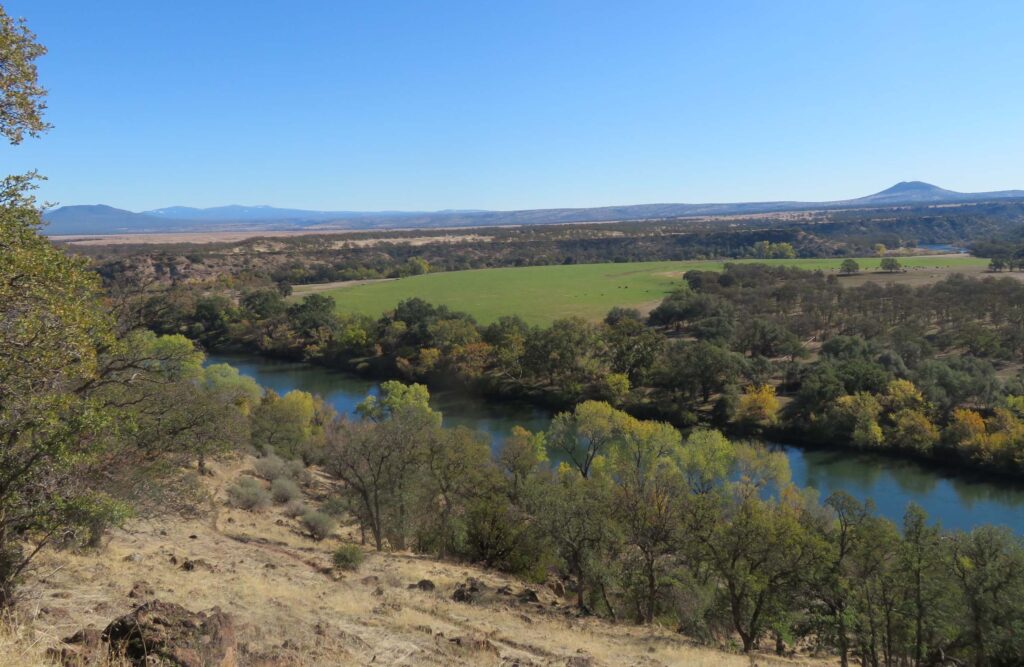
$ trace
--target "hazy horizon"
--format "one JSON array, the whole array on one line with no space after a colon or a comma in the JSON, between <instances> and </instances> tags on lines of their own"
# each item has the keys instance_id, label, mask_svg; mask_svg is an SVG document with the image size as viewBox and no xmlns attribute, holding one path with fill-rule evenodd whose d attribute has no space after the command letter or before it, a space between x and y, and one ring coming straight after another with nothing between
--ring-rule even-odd
<instances>
[{"instance_id":1,"label":"hazy horizon","mask_svg":"<svg viewBox=\"0 0 1024 667\"><path fill-rule=\"evenodd\" d=\"M420 213L465 212L498 212L526 210L589 208L610 208L652 205L686 204L690 205L737 204L748 204L786 202L797 204L826 204L835 202L848 201L876 194L909 183L918 183L944 190L951 190L941 185L914 180L892 184L875 192L855 194L840 199L824 201L808 201L782 197L755 201L744 201L732 200L726 201L658 202L623 202L592 207L587 206L575 207L566 206L538 207L519 209L463 209L450 207L439 209L381 209L375 210L353 209L317 209L301 206L282 206L272 203L241 203L235 202L216 204L209 206L195 206L185 203L178 203L147 209L133 210L108 202L82 202L63 204L58 204L54 209L67 206L106 206L143 214L152 214L175 209L191 209L201 211L235 208L244 209L262 209L303 210L316 213ZM1000 191L987 189L977 192L981 194ZM1024 190L1024 188L1009 188L1009 190ZM963 194L976 194L957 191L952 191Z\"/></svg>"},{"instance_id":2,"label":"hazy horizon","mask_svg":"<svg viewBox=\"0 0 1024 667\"><path fill-rule=\"evenodd\" d=\"M926 2L845 4L649 3L637 7L585 2L490 5L457 1L418 6L387 2L352 5L324 2L252 5L235 1L199 6L146 5L120 0L91 6L65 0L7 0L9 14L25 17L50 52L39 62L41 78L50 90L48 119L56 126L45 141L0 148L0 158L11 172L36 168L49 178L39 195L64 205L102 203L139 212L178 204L203 208L243 202L326 211L520 210L685 202L833 201L875 193L905 179L923 180L960 193L1024 188L1024 138L1019 121L1024 91L1011 84L1024 61L1024 48L1014 31L1024 17L1024 5L941 6Z\"/></svg>"}]
</instances>

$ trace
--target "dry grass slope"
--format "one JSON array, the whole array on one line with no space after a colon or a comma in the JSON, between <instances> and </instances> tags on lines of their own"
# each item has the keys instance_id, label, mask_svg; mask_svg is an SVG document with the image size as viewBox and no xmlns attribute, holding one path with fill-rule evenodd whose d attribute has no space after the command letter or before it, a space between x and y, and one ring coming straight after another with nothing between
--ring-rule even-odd
<instances>
[{"instance_id":1,"label":"dry grass slope","mask_svg":"<svg viewBox=\"0 0 1024 667\"><path fill-rule=\"evenodd\" d=\"M227 508L202 521L137 522L115 534L102 554L47 553L36 569L19 612L24 622L0 635L0 667L46 665L45 650L79 629L92 624L100 628L131 609L148 596L199 611L218 606L239 620L239 640L250 657L262 655L288 665L618 665L715 667L757 665L826 664L760 655L754 659L701 647L669 629L618 625L571 614L571 603L539 588L540 603L521 603L513 596L487 604L463 604L449 599L456 584L474 576L493 590L506 585L519 592L525 584L510 577L470 566L434 561L407 553L369 554L358 572L339 575L330 568L330 555L346 534L316 544L301 534L297 523L275 508L258 514ZM214 487L217 504L224 509L224 488L252 464L250 460L215 467ZM423 578L436 583L434 592L408 587Z\"/></svg>"}]
</instances>

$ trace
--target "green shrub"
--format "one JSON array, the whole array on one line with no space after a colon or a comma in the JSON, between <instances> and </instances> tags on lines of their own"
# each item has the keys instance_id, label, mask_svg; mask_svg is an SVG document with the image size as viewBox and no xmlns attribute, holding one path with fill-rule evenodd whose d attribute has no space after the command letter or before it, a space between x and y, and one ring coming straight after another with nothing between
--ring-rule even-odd
<instances>
[{"instance_id":1,"label":"green shrub","mask_svg":"<svg viewBox=\"0 0 1024 667\"><path fill-rule=\"evenodd\" d=\"M311 476L305 464L300 460L294 460L283 463L282 471L282 475L296 482L301 485L307 485L311 480Z\"/></svg>"},{"instance_id":2,"label":"green shrub","mask_svg":"<svg viewBox=\"0 0 1024 667\"><path fill-rule=\"evenodd\" d=\"M297 518L307 513L308 509L305 504L305 503L299 500L294 500L285 504L284 513L285 515L291 518Z\"/></svg>"},{"instance_id":3,"label":"green shrub","mask_svg":"<svg viewBox=\"0 0 1024 667\"><path fill-rule=\"evenodd\" d=\"M349 510L349 506L345 499L337 495L333 495L321 504L321 511L335 518L339 518L347 514Z\"/></svg>"},{"instance_id":4,"label":"green shrub","mask_svg":"<svg viewBox=\"0 0 1024 667\"><path fill-rule=\"evenodd\" d=\"M275 454L269 452L269 454L257 460L254 466L255 474L261 478L270 481L285 476L285 462Z\"/></svg>"},{"instance_id":5,"label":"green shrub","mask_svg":"<svg viewBox=\"0 0 1024 667\"><path fill-rule=\"evenodd\" d=\"M270 495L257 480L251 477L241 477L228 491L229 501L232 506L242 509L253 511L262 510L270 504Z\"/></svg>"},{"instance_id":6,"label":"green shrub","mask_svg":"<svg viewBox=\"0 0 1024 667\"><path fill-rule=\"evenodd\" d=\"M335 568L340 570L355 571L359 568L364 559L364 554L362 550L358 545L352 544L344 544L337 549L333 555L333 563Z\"/></svg>"},{"instance_id":7,"label":"green shrub","mask_svg":"<svg viewBox=\"0 0 1024 667\"><path fill-rule=\"evenodd\" d=\"M272 452L254 462L254 468L256 475L268 481L284 478L292 480L300 484L308 484L311 477L304 463L300 460L286 461Z\"/></svg>"},{"instance_id":8,"label":"green shrub","mask_svg":"<svg viewBox=\"0 0 1024 667\"><path fill-rule=\"evenodd\" d=\"M282 477L274 480L271 484L271 496L276 503L286 503L295 500L301 496L301 491L296 482L291 479Z\"/></svg>"},{"instance_id":9,"label":"green shrub","mask_svg":"<svg viewBox=\"0 0 1024 667\"><path fill-rule=\"evenodd\" d=\"M336 524L334 519L325 513L316 511L310 511L303 515L301 520L309 534L315 541L320 541L329 536L334 529Z\"/></svg>"}]
</instances>

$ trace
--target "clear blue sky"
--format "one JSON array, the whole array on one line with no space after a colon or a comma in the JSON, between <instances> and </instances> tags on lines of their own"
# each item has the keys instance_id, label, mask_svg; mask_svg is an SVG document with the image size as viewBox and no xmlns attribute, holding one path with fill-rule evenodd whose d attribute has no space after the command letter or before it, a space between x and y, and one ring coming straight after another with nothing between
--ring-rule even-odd
<instances>
[{"instance_id":1,"label":"clear blue sky","mask_svg":"<svg viewBox=\"0 0 1024 667\"><path fill-rule=\"evenodd\" d=\"M877 191L901 180L923 180L961 191L1024 188L1024 2L779 2L416 1L285 1L0 0L11 15L24 16L50 50L39 67L50 94L51 134L18 147L0 147L0 173L37 168L50 178L41 194L62 204L105 203L134 210L173 205L258 204L336 210L476 208L500 209L645 203L847 198Z\"/></svg>"}]
</instances>

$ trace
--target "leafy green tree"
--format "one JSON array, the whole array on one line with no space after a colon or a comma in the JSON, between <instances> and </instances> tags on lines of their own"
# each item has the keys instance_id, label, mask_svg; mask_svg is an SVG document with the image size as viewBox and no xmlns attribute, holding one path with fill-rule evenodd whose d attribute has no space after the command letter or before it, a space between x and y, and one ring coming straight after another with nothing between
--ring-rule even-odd
<instances>
[{"instance_id":1,"label":"leafy green tree","mask_svg":"<svg viewBox=\"0 0 1024 667\"><path fill-rule=\"evenodd\" d=\"M250 292L244 295L241 300L242 309L250 316L259 320L264 320L280 316L286 311L287 306L279 291L275 289L268 288Z\"/></svg>"},{"instance_id":2,"label":"leafy green tree","mask_svg":"<svg viewBox=\"0 0 1024 667\"><path fill-rule=\"evenodd\" d=\"M851 586L848 598L850 604L848 626L854 641L851 646L851 653L859 656L861 664L890 664L907 655L908 626L907 621L907 600L904 589L900 585L900 573L896 566L901 541L900 534L892 522L876 517L868 517L858 528L859 537L845 564Z\"/></svg>"},{"instance_id":3,"label":"leafy green tree","mask_svg":"<svg viewBox=\"0 0 1024 667\"><path fill-rule=\"evenodd\" d=\"M681 466L691 492L695 494L707 494L727 481L736 463L736 451L732 444L718 431L706 429L695 429L688 437L680 453Z\"/></svg>"},{"instance_id":4,"label":"leafy green tree","mask_svg":"<svg viewBox=\"0 0 1024 667\"><path fill-rule=\"evenodd\" d=\"M370 531L377 551L383 549L385 542L398 549L404 548L411 529L413 482L423 464L425 446L438 436L442 416L429 407L429 391L422 385L407 385L394 381L382 383L380 397L369 396L357 408L363 418L361 422L334 421L328 433L325 466L329 473L344 483L342 493L349 501L362 527Z\"/></svg>"},{"instance_id":5,"label":"leafy green tree","mask_svg":"<svg viewBox=\"0 0 1024 667\"><path fill-rule=\"evenodd\" d=\"M494 368L503 376L517 380L521 379L523 375L523 359L526 352L526 344L527 338L530 334L530 329L522 319L517 316L504 316L486 327L483 333L483 340L491 345L491 354Z\"/></svg>"},{"instance_id":6,"label":"leafy green tree","mask_svg":"<svg viewBox=\"0 0 1024 667\"><path fill-rule=\"evenodd\" d=\"M627 416L604 402L587 401L577 405L573 412L560 413L554 417L546 437L549 448L563 457L585 477L589 477L592 467L597 459L608 455L613 445L622 435L622 426Z\"/></svg>"},{"instance_id":7,"label":"leafy green tree","mask_svg":"<svg viewBox=\"0 0 1024 667\"><path fill-rule=\"evenodd\" d=\"M461 542L460 531L456 525L459 516L464 515L470 501L488 486L483 477L489 473L497 473L490 455L490 444L486 434L475 432L465 427L439 430L438 437L425 438L423 458L425 478L419 491L424 494L422 507L425 511L419 522L423 543L432 544L434 549L442 558L459 551ZM430 535L429 526L436 526L434 534Z\"/></svg>"},{"instance_id":8,"label":"leafy green tree","mask_svg":"<svg viewBox=\"0 0 1024 667\"><path fill-rule=\"evenodd\" d=\"M43 118L46 107L45 99L46 91L39 83L35 61L46 53L46 48L36 41L36 37L28 28L23 20L11 18L0 5L0 78L0 133L12 144L18 145L25 136L36 137L51 127Z\"/></svg>"},{"instance_id":9,"label":"leafy green tree","mask_svg":"<svg viewBox=\"0 0 1024 667\"><path fill-rule=\"evenodd\" d=\"M633 385L645 381L663 345L662 336L644 325L638 317L617 314L614 309L606 319L607 328L607 339L612 371L625 374Z\"/></svg>"},{"instance_id":10,"label":"leafy green tree","mask_svg":"<svg viewBox=\"0 0 1024 667\"><path fill-rule=\"evenodd\" d=\"M880 446L883 442L883 433L878 421L882 408L878 401L872 394L865 392L859 392L855 394L840 397L830 409L828 418L835 434L845 439L856 446L868 448Z\"/></svg>"},{"instance_id":11,"label":"leafy green tree","mask_svg":"<svg viewBox=\"0 0 1024 667\"><path fill-rule=\"evenodd\" d=\"M298 390L294 390L283 397L269 389L253 413L253 445L265 454L273 453L288 459L298 456L313 435L313 423L315 415L315 398L311 394Z\"/></svg>"},{"instance_id":12,"label":"leafy green tree","mask_svg":"<svg viewBox=\"0 0 1024 667\"><path fill-rule=\"evenodd\" d=\"M575 580L577 608L588 610L586 601L588 592L598 581L596 574L606 553L609 542L615 539L615 526L611 516L613 505L611 480L605 473L589 478L584 477L574 468L564 463L559 468L557 482L547 487L539 512L546 533L550 538L561 561L568 572Z\"/></svg>"},{"instance_id":13,"label":"leafy green tree","mask_svg":"<svg viewBox=\"0 0 1024 667\"><path fill-rule=\"evenodd\" d=\"M586 386L607 371L604 343L596 326L578 317L555 320L547 329L533 329L527 339L524 359L531 374L543 378L556 389L573 396L581 395Z\"/></svg>"},{"instance_id":14,"label":"leafy green tree","mask_svg":"<svg viewBox=\"0 0 1024 667\"><path fill-rule=\"evenodd\" d=\"M712 394L721 391L738 377L745 367L743 356L707 341L699 341L695 343L679 343L668 346L656 374L656 382L658 386L677 392L688 394L693 398L700 397L705 403L710 400Z\"/></svg>"},{"instance_id":15,"label":"leafy green tree","mask_svg":"<svg viewBox=\"0 0 1024 667\"><path fill-rule=\"evenodd\" d=\"M678 464L682 448L680 433L669 424L651 421L640 421L622 414L619 427L620 436L615 443L610 459L613 475L617 482L614 505L628 550L632 552L631 560L639 565L639 585L634 594L637 603L638 619L649 624L654 621L662 591L665 563L677 550L680 527L682 523L685 483Z\"/></svg>"},{"instance_id":16,"label":"leafy green tree","mask_svg":"<svg viewBox=\"0 0 1024 667\"><path fill-rule=\"evenodd\" d=\"M899 260L893 257L886 257L881 260L880 267L882 271L890 273L899 272L902 268Z\"/></svg>"},{"instance_id":17,"label":"leafy green tree","mask_svg":"<svg viewBox=\"0 0 1024 667\"><path fill-rule=\"evenodd\" d=\"M779 403L776 397L775 386L765 384L749 386L740 397L736 417L737 421L748 426L761 428L774 425L778 419Z\"/></svg>"},{"instance_id":18,"label":"leafy green tree","mask_svg":"<svg viewBox=\"0 0 1024 667\"><path fill-rule=\"evenodd\" d=\"M823 565L824 572L820 584L816 587L823 602L827 613L831 618L839 652L840 664L845 667L849 664L850 640L848 630L852 592L856 582L852 577L851 562L865 537L864 528L871 518L872 505L860 503L846 492L835 492L824 503L834 514L835 518L826 534L827 548Z\"/></svg>"},{"instance_id":19,"label":"leafy green tree","mask_svg":"<svg viewBox=\"0 0 1024 667\"><path fill-rule=\"evenodd\" d=\"M892 416L893 426L888 431L887 441L898 447L923 453L928 453L939 440L939 430L922 412L910 409L903 409Z\"/></svg>"},{"instance_id":20,"label":"leafy green tree","mask_svg":"<svg viewBox=\"0 0 1024 667\"><path fill-rule=\"evenodd\" d=\"M922 664L931 653L943 643L942 638L949 635L952 629L946 626L949 596L953 584L949 580L942 534L938 527L928 525L926 512L919 506L911 502L904 515L903 526L904 538L899 550L897 565L899 576L897 581L905 591L911 628L910 635L910 656L916 664Z\"/></svg>"},{"instance_id":21,"label":"leafy green tree","mask_svg":"<svg viewBox=\"0 0 1024 667\"><path fill-rule=\"evenodd\" d=\"M720 583L719 592L722 605L733 629L740 636L745 653L754 650L765 631L782 619L798 600L806 600L810 576L819 566L824 548L821 540L804 524L802 502L776 502L762 499L755 493L743 493L724 507L722 519L705 524L696 535L699 545L700 557Z\"/></svg>"},{"instance_id":22,"label":"leafy green tree","mask_svg":"<svg viewBox=\"0 0 1024 667\"><path fill-rule=\"evenodd\" d=\"M39 234L40 214L31 193L33 175L5 177L0 183L0 607L12 604L15 587L31 560L55 535L100 521L124 516L126 508L100 489L89 486L80 474L85 467L99 463L103 457L102 447L94 436L104 431L110 421L102 405L89 395L100 381L101 352L114 344L114 326L99 299L97 278L79 261L67 256ZM45 91L38 83L34 61L46 51L24 24L11 18L0 7L0 133L15 145L27 135L35 136L50 127L42 119Z\"/></svg>"},{"instance_id":23,"label":"leafy green tree","mask_svg":"<svg viewBox=\"0 0 1024 667\"><path fill-rule=\"evenodd\" d=\"M1019 603L1024 593L1024 550L1019 540L1008 529L982 525L967 534L957 534L952 541L952 571L963 598L963 617L966 624L966 639L971 647L974 664L978 667L993 664L1010 664L1024 654L1024 639L1019 632L1024 626L1024 611Z\"/></svg>"},{"instance_id":24,"label":"leafy green tree","mask_svg":"<svg viewBox=\"0 0 1024 667\"><path fill-rule=\"evenodd\" d=\"M498 465L509 480L509 496L513 502L519 501L531 479L537 475L548 461L546 443L546 437L543 432L533 433L520 426L514 426L510 435L504 442L498 457Z\"/></svg>"},{"instance_id":25,"label":"leafy green tree","mask_svg":"<svg viewBox=\"0 0 1024 667\"><path fill-rule=\"evenodd\" d=\"M846 275L852 275L860 272L860 266L854 259L845 259L840 266L840 273Z\"/></svg>"}]
</instances>

